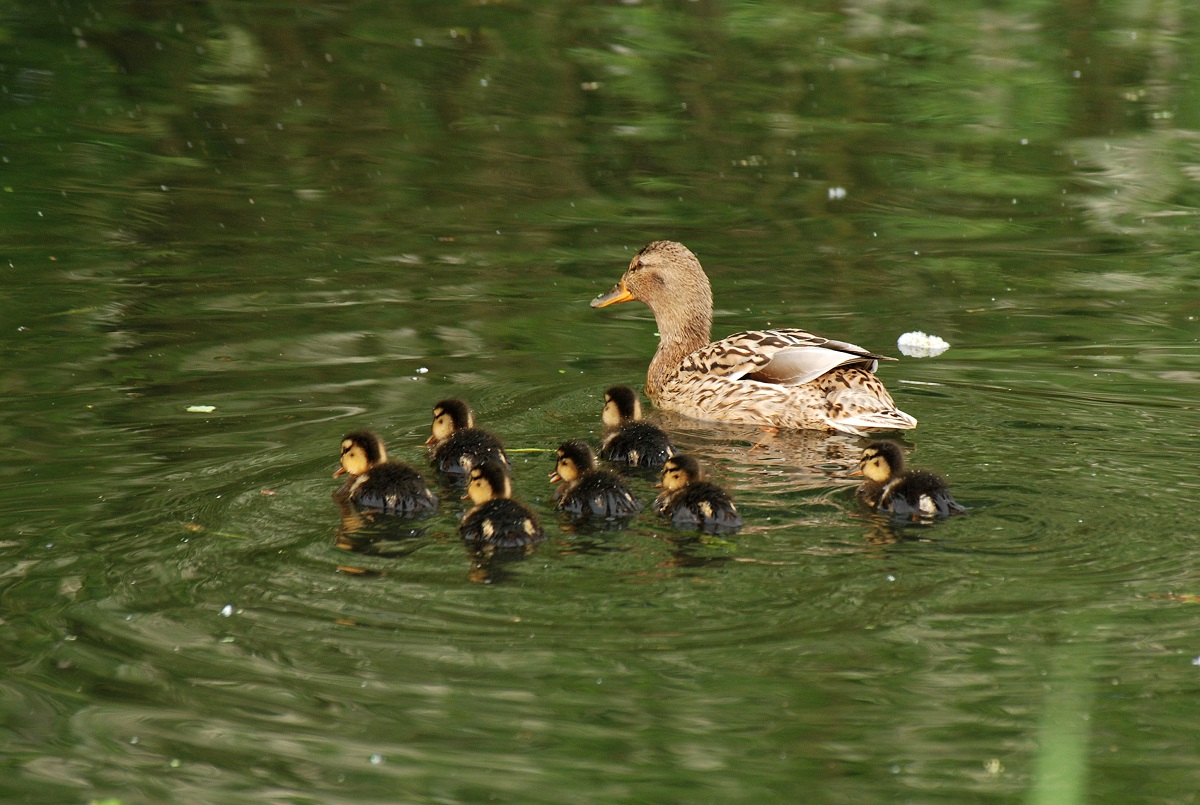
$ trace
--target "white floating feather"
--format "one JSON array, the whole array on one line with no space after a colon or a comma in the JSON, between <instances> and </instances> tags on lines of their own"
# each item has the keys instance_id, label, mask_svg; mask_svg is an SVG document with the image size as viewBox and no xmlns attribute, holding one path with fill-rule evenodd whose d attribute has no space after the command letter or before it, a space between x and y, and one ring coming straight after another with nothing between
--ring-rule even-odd
<instances>
[{"instance_id":1,"label":"white floating feather","mask_svg":"<svg viewBox=\"0 0 1200 805\"><path fill-rule=\"evenodd\" d=\"M932 357L940 354L949 349L950 344L943 339L935 335L930 335L920 331L911 331L900 335L897 342L897 346L902 354L909 357Z\"/></svg>"}]
</instances>

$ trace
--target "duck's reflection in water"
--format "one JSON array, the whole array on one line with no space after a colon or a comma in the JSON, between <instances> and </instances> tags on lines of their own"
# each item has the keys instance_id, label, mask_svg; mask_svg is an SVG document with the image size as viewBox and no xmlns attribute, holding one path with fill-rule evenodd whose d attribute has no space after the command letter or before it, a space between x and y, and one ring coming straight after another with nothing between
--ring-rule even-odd
<instances>
[{"instance_id":1,"label":"duck's reflection in water","mask_svg":"<svg viewBox=\"0 0 1200 805\"><path fill-rule=\"evenodd\" d=\"M340 489L332 496L339 509L339 523L333 544L339 549L368 556L395 558L409 555L421 545L421 539L429 532L429 527L417 520L389 515L377 510L359 508ZM359 568L360 575L373 575L375 571ZM355 568L341 568L346 572L355 572Z\"/></svg>"}]
</instances>

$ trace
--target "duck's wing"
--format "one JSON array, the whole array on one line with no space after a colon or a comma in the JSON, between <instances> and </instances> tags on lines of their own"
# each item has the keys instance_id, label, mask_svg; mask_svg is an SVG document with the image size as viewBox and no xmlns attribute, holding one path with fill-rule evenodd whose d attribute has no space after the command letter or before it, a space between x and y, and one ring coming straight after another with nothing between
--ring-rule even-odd
<instances>
[{"instance_id":1,"label":"duck's wing","mask_svg":"<svg viewBox=\"0 0 1200 805\"><path fill-rule=\"evenodd\" d=\"M748 379L788 386L807 383L836 368L844 366L858 366L874 373L879 361L891 359L870 352L854 344L830 339L799 329L747 331L735 334L701 348L685 358L681 371L723 376L736 380Z\"/></svg>"}]
</instances>

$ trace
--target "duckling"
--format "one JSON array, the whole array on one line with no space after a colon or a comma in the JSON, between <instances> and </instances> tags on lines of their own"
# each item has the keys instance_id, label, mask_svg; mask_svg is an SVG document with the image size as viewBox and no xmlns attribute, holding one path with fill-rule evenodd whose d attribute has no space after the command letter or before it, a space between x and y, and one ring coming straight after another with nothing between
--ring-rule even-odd
<instances>
[{"instance_id":1,"label":"duckling","mask_svg":"<svg viewBox=\"0 0 1200 805\"><path fill-rule=\"evenodd\" d=\"M495 460L488 460L470 468L466 496L475 505L463 517L459 530L464 540L474 546L489 550L519 548L527 548L545 538L537 515L524 504L511 499L512 488L507 466Z\"/></svg>"},{"instance_id":2,"label":"duckling","mask_svg":"<svg viewBox=\"0 0 1200 805\"><path fill-rule=\"evenodd\" d=\"M659 485L664 490L655 501L655 507L662 516L670 518L677 526L695 528L712 533L732 533L742 526L743 521L728 494L720 487L704 480L702 471L697 461L689 455L677 454L666 461L661 472L662 481Z\"/></svg>"},{"instance_id":3,"label":"duckling","mask_svg":"<svg viewBox=\"0 0 1200 805\"><path fill-rule=\"evenodd\" d=\"M641 511L642 505L632 494L617 474L610 471L597 468L595 455L590 447L582 441L570 440L562 444L557 451L556 470L549 475L551 482L563 482L555 491L553 496L559 508L577 518L595 517L609 519L629 517Z\"/></svg>"},{"instance_id":4,"label":"duckling","mask_svg":"<svg viewBox=\"0 0 1200 805\"><path fill-rule=\"evenodd\" d=\"M434 405L431 435L425 444L430 448L431 462L438 471L451 476L466 478L473 467L487 460L496 460L508 470L510 463L500 440L489 432L474 427L474 415L467 403L457 399L445 399Z\"/></svg>"},{"instance_id":5,"label":"duckling","mask_svg":"<svg viewBox=\"0 0 1200 805\"><path fill-rule=\"evenodd\" d=\"M906 469L904 455L900 445L892 441L883 440L873 442L864 449L858 468L853 474L862 475L866 478L856 493L859 500L877 511L900 515L945 517L965 512L966 508L955 502L945 481L933 472Z\"/></svg>"},{"instance_id":6,"label":"duckling","mask_svg":"<svg viewBox=\"0 0 1200 805\"><path fill-rule=\"evenodd\" d=\"M600 458L633 467L660 468L666 460L677 453L668 436L658 427L641 419L641 404L637 391L627 386L614 386L605 391L605 403L602 413L602 421L608 431L601 444Z\"/></svg>"},{"instance_id":7,"label":"duckling","mask_svg":"<svg viewBox=\"0 0 1200 805\"><path fill-rule=\"evenodd\" d=\"M407 464L388 460L386 448L381 438L373 432L364 430L349 433L344 436L341 445L340 467L332 477L338 477L347 473L350 477L336 494L362 507L405 516L419 516L433 512L438 504L438 497L430 491L419 472Z\"/></svg>"}]
</instances>

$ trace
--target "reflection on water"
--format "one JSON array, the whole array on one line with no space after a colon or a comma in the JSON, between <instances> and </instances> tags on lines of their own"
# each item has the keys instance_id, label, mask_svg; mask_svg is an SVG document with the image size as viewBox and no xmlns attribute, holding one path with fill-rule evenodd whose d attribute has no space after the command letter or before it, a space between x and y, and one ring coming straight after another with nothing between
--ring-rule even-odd
<instances>
[{"instance_id":1,"label":"reflection on water","mask_svg":"<svg viewBox=\"0 0 1200 805\"><path fill-rule=\"evenodd\" d=\"M5 252L0 263L0 657L0 799L16 801L229 802L722 801L987 801L1061 795L1046 771L1065 766L1092 801L1182 802L1195 789L1195 549L1197 323L1195 10L1185 4L842 5L829 11L786 4L477 4L239 5L16 3L6 9L0 75ZM732 494L747 525L728 538L678 531L647 509L619 530L564 522L551 501L552 448L571 437L599 444L604 388L640 384L657 339L644 308L598 317L587 307L646 241L680 239L703 255L720 303L713 332L796 325L893 355L901 332L935 332L955 346L939 356L886 365L885 383L921 427L904 435L914 463L943 473L969 514L929 526L898 523L859 508L850 474L867 440L823 433L768 433L648 412ZM520 556L472 554L457 533L465 503L448 491L435 515L415 524L339 506L328 447L349 429L377 428L397 458L423 468L432 403L463 396L512 451L516 495L540 515L548 541ZM655 497L655 473L630 473L629 485L644 503Z\"/></svg>"}]
</instances>

